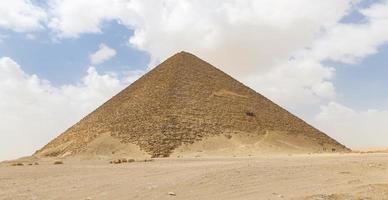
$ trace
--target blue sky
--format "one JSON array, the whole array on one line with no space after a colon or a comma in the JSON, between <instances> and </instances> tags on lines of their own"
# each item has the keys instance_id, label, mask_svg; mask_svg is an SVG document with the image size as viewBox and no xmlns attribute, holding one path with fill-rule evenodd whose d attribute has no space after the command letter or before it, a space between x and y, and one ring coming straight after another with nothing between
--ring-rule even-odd
<instances>
[{"instance_id":1,"label":"blue sky","mask_svg":"<svg viewBox=\"0 0 388 200\"><path fill-rule=\"evenodd\" d=\"M377 109L379 108L388 109L388 87L386 87L388 84L388 45L384 45L379 49L379 53L370 56L366 58L358 64L352 65L335 64L337 72L334 81L338 91L341 94L338 99L341 103L351 105L349 106L361 109L373 108Z\"/></svg>"},{"instance_id":2,"label":"blue sky","mask_svg":"<svg viewBox=\"0 0 388 200\"><path fill-rule=\"evenodd\" d=\"M3 40L0 46L0 56L6 56L11 57L21 65L24 71L30 74L37 74L38 76L50 81L54 85L70 84L78 81L82 78L90 63L88 56L98 50L99 44L104 43L117 51L117 55L112 59L106 62L102 65L98 67L101 72L118 71L123 71L137 69L144 69L147 65L149 61L149 57L146 52L143 52L131 47L128 42L128 38L133 35L133 31L129 30L123 26L115 22L111 22L102 24L102 34L86 34L79 38L57 39L50 31L44 32L32 33L37 38L31 39L24 33L17 33L2 30L0 34L7 36Z\"/></svg>"},{"instance_id":3,"label":"blue sky","mask_svg":"<svg viewBox=\"0 0 388 200\"><path fill-rule=\"evenodd\" d=\"M0 64L0 141L9 141L5 144L0 143L0 160L27 154L40 147L159 63L175 53L183 50L191 52L211 63L304 119L349 147L388 146L388 128L384 128L388 115L388 30L388 2L384 0L343 0L251 1L217 0L209 2L176 0L167 1L127 0L118 1L104 0L12 0L0 2ZM22 151L13 150L13 146L24 146ZM99 57L101 61L93 63L92 56ZM49 124L42 127L37 124Z\"/></svg>"}]
</instances>

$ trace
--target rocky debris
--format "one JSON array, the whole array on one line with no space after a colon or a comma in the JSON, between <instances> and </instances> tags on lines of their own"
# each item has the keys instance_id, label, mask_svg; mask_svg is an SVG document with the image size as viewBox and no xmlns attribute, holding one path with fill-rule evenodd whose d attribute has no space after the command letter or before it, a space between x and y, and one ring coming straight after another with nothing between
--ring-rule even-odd
<instances>
[{"instance_id":1,"label":"rocky debris","mask_svg":"<svg viewBox=\"0 0 388 200\"><path fill-rule=\"evenodd\" d=\"M24 166L24 164L19 162L20 163L12 163L11 166Z\"/></svg>"},{"instance_id":2,"label":"rocky debris","mask_svg":"<svg viewBox=\"0 0 388 200\"><path fill-rule=\"evenodd\" d=\"M119 164L123 162L119 159L117 159L113 161L110 162L113 164Z\"/></svg>"},{"instance_id":3,"label":"rocky debris","mask_svg":"<svg viewBox=\"0 0 388 200\"><path fill-rule=\"evenodd\" d=\"M135 159L120 158L122 159L117 159L110 161L110 164L115 164L128 163L135 162Z\"/></svg>"},{"instance_id":4,"label":"rocky debris","mask_svg":"<svg viewBox=\"0 0 388 200\"><path fill-rule=\"evenodd\" d=\"M353 196L348 194L319 194L315 195L309 196L304 199L306 199L311 200L309 199L318 200L330 200L349 199L349 200L352 199L371 199L369 198L363 198L358 196L358 197Z\"/></svg>"},{"instance_id":5,"label":"rocky debris","mask_svg":"<svg viewBox=\"0 0 388 200\"><path fill-rule=\"evenodd\" d=\"M60 165L65 163L62 161L56 161L55 160L54 165Z\"/></svg>"},{"instance_id":6,"label":"rocky debris","mask_svg":"<svg viewBox=\"0 0 388 200\"><path fill-rule=\"evenodd\" d=\"M381 163L369 163L366 165L370 168L383 169L385 169L384 165Z\"/></svg>"},{"instance_id":7,"label":"rocky debris","mask_svg":"<svg viewBox=\"0 0 388 200\"><path fill-rule=\"evenodd\" d=\"M28 166L39 165L39 163L37 162L30 162L24 161L22 162L16 162L9 164L12 166Z\"/></svg>"},{"instance_id":8,"label":"rocky debris","mask_svg":"<svg viewBox=\"0 0 388 200\"><path fill-rule=\"evenodd\" d=\"M277 197L282 199L283 197L284 199L284 195L274 192L271 194Z\"/></svg>"},{"instance_id":9,"label":"rocky debris","mask_svg":"<svg viewBox=\"0 0 388 200\"><path fill-rule=\"evenodd\" d=\"M176 193L172 192L168 192L168 195L172 196L176 196Z\"/></svg>"},{"instance_id":10,"label":"rocky debris","mask_svg":"<svg viewBox=\"0 0 388 200\"><path fill-rule=\"evenodd\" d=\"M254 134L258 136L267 134L269 132L281 132L295 137L308 138L311 143L306 148L313 152L337 152L350 151L347 148L261 95L206 62L191 54L182 51L168 59L129 86L41 149L34 155L57 157L67 154L76 155L86 150L89 143L103 134L108 133L113 137L119 139L123 143L130 143L138 146L153 157L168 157L175 149L183 144L192 144L205 138L222 134L245 133Z\"/></svg>"},{"instance_id":11,"label":"rocky debris","mask_svg":"<svg viewBox=\"0 0 388 200\"><path fill-rule=\"evenodd\" d=\"M39 163L38 162L34 162L32 163L28 163L29 166L35 165L39 165Z\"/></svg>"}]
</instances>

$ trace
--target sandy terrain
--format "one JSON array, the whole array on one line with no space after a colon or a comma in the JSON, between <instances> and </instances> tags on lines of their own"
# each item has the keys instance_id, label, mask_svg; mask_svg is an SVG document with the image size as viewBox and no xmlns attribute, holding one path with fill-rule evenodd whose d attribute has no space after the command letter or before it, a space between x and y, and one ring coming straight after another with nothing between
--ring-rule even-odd
<instances>
[{"instance_id":1,"label":"sandy terrain","mask_svg":"<svg viewBox=\"0 0 388 200\"><path fill-rule=\"evenodd\" d=\"M236 158L229 157L217 158L185 158L175 159L171 158L157 159L152 162L138 162L118 164L110 164L105 161L73 161L65 160L63 165L53 165L53 161L40 162L39 165L12 166L8 163L0 164L0 199L148 199L281 199L388 199L388 153L353 153L351 154L300 155L271 156Z\"/></svg>"}]
</instances>

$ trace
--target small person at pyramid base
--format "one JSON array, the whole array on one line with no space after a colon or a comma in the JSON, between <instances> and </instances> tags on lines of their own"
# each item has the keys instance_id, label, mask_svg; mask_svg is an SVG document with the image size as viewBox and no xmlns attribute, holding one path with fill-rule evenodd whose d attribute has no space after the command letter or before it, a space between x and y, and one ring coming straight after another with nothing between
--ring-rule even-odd
<instances>
[{"instance_id":1,"label":"small person at pyramid base","mask_svg":"<svg viewBox=\"0 0 388 200\"><path fill-rule=\"evenodd\" d=\"M269 100L208 63L189 53L181 52L171 57L146 74L67 130L34 154L38 157L99 156L115 157L122 154L134 157L156 157L208 155L222 155L245 156L272 153L304 153L347 152L351 150Z\"/></svg>"}]
</instances>

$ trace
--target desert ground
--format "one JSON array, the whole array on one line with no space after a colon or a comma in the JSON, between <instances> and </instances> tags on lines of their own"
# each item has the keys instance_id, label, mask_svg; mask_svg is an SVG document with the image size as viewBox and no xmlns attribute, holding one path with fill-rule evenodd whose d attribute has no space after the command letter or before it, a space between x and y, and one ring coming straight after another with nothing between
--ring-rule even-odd
<instances>
[{"instance_id":1,"label":"desert ground","mask_svg":"<svg viewBox=\"0 0 388 200\"><path fill-rule=\"evenodd\" d=\"M63 160L63 164L53 165L54 160L39 161L39 165L29 165L26 161L23 166L11 166L16 162L3 162L0 166L0 199L148 199L212 199L315 199L388 199L388 153L376 152L370 153L322 154L287 155L244 157L211 157L181 158L161 158L146 162L139 160L131 163L111 164L105 160L93 161Z\"/></svg>"}]
</instances>

